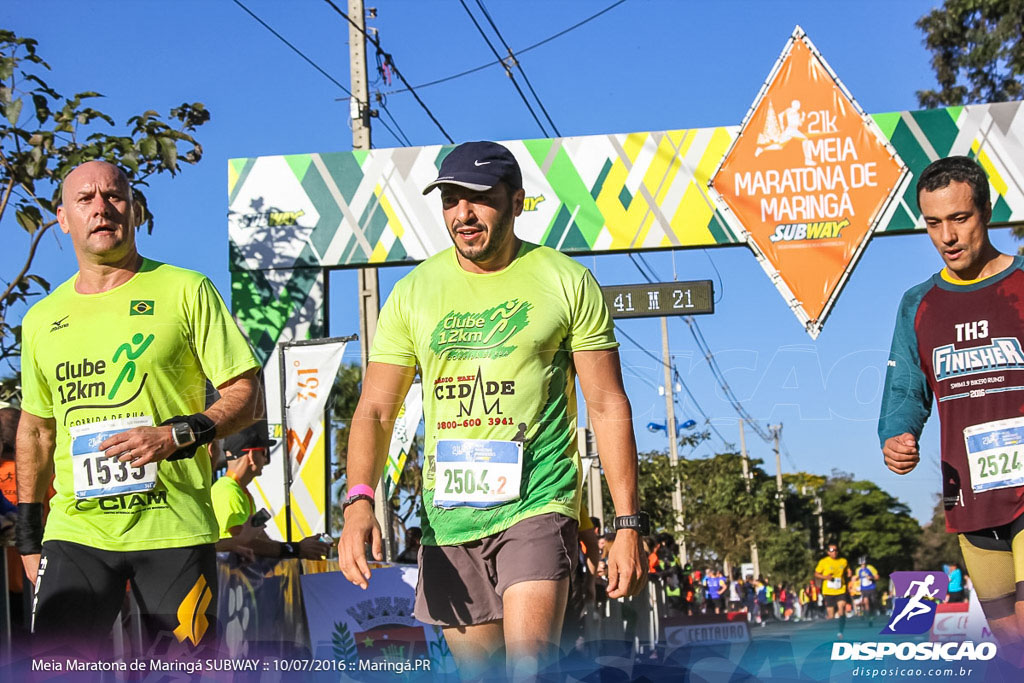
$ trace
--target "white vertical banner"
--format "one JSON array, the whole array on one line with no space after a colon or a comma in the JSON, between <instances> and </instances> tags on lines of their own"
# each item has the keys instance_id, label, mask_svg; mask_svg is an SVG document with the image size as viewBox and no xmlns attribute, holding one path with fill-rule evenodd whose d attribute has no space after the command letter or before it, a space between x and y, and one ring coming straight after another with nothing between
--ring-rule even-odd
<instances>
[{"instance_id":1,"label":"white vertical banner","mask_svg":"<svg viewBox=\"0 0 1024 683\"><path fill-rule=\"evenodd\" d=\"M260 477L253 481L250 488L258 507L265 507L272 515L272 523L267 524L267 532L273 539L287 539L290 522L292 539L297 540L326 531L326 513L329 503L327 491L327 466L328 458L324 417L326 404L347 343L351 339L346 337L281 343L271 358L276 364L267 363L266 391L271 438L278 439L278 444L271 449L271 462ZM290 495L285 503L290 481Z\"/></svg>"},{"instance_id":2,"label":"white vertical banner","mask_svg":"<svg viewBox=\"0 0 1024 683\"><path fill-rule=\"evenodd\" d=\"M422 383L416 382L411 386L396 420L388 453L388 457L382 481L386 498L390 499L401 477L419 424L422 418L423 410L423 402Z\"/></svg>"}]
</instances>

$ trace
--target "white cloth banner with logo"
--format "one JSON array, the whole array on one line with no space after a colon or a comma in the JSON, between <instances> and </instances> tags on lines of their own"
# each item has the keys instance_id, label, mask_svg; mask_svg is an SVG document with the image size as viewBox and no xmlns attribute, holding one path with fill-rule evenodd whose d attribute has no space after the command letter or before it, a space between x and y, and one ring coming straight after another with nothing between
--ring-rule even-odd
<instances>
[{"instance_id":1,"label":"white cloth banner with logo","mask_svg":"<svg viewBox=\"0 0 1024 683\"><path fill-rule=\"evenodd\" d=\"M290 506L291 510L291 539L297 540L326 531L326 511L329 504L326 477L327 448L324 415L327 399L338 371L347 341L336 339L281 343L266 367L266 394L271 437L279 441L271 450L271 462L249 488L258 508L265 507L272 515L272 523L267 524L267 534L282 541L287 535L285 496L287 466L291 468ZM284 380L284 421L281 413L282 375ZM287 438L283 433L282 423L287 425Z\"/></svg>"},{"instance_id":2,"label":"white cloth banner with logo","mask_svg":"<svg viewBox=\"0 0 1024 683\"><path fill-rule=\"evenodd\" d=\"M386 498L390 499L401 477L419 424L422 418L423 408L422 383L416 382L411 386L396 420L388 453L388 458L382 481Z\"/></svg>"}]
</instances>

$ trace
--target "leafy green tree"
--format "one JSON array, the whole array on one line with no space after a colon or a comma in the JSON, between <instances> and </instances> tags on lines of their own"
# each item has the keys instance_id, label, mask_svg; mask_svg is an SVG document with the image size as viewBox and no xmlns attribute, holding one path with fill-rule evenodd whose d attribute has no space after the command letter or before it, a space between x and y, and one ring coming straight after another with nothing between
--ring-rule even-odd
<instances>
[{"instance_id":1,"label":"leafy green tree","mask_svg":"<svg viewBox=\"0 0 1024 683\"><path fill-rule=\"evenodd\" d=\"M761 468L759 460L751 460L749 468L749 492L743 476L742 456L737 452L718 453L712 458L688 460L684 464L684 502L687 512L687 538L693 557L706 559L721 563L738 564L750 558L750 543L764 537L773 521L773 514L777 509L775 483Z\"/></svg>"},{"instance_id":2,"label":"leafy green tree","mask_svg":"<svg viewBox=\"0 0 1024 683\"><path fill-rule=\"evenodd\" d=\"M649 451L638 455L638 492L641 508L650 515L652 532L674 531L676 527L676 515L672 505L673 494L676 480L682 476L682 468L685 460L681 459L677 468L673 469L667 451ZM614 508L607 483L602 476L602 490L604 514L601 527L611 530L614 517ZM683 434L680 439L680 447L694 447L710 437L710 431Z\"/></svg>"},{"instance_id":3,"label":"leafy green tree","mask_svg":"<svg viewBox=\"0 0 1024 683\"><path fill-rule=\"evenodd\" d=\"M842 555L854 566L860 556L865 555L883 576L897 570L910 570L914 565L914 554L920 542L921 528L911 516L908 507L870 481L854 480L851 474L834 471L821 492L826 542L839 542Z\"/></svg>"},{"instance_id":4,"label":"leafy green tree","mask_svg":"<svg viewBox=\"0 0 1024 683\"><path fill-rule=\"evenodd\" d=\"M788 526L786 530L776 526L768 529L758 544L761 573L774 583L784 583L795 589L806 582L812 574L815 559L810 548L810 532L801 526Z\"/></svg>"},{"instance_id":5,"label":"leafy green tree","mask_svg":"<svg viewBox=\"0 0 1024 683\"><path fill-rule=\"evenodd\" d=\"M914 555L914 570L938 570L945 564L956 562L963 568L963 561L957 534L947 532L945 522L945 514L942 502L940 497L935 506L931 520L922 529L919 546Z\"/></svg>"},{"instance_id":6,"label":"leafy green tree","mask_svg":"<svg viewBox=\"0 0 1024 683\"><path fill-rule=\"evenodd\" d=\"M918 102L925 107L931 107L1017 100L1024 96L1024 0L946 0L943 4L920 18L915 24L925 33L924 45L932 52L932 66L940 88L917 91Z\"/></svg>"},{"instance_id":7,"label":"leafy green tree","mask_svg":"<svg viewBox=\"0 0 1024 683\"><path fill-rule=\"evenodd\" d=\"M170 110L170 124L151 109L128 119L123 135L106 132L105 126L114 127L113 118L88 104L101 95L89 90L66 97L53 90L41 77L51 67L36 53L37 41L0 29L0 228L6 236L17 225L31 237L22 267L15 273L0 279L0 359L9 362L20 353L20 327L6 323L11 306L48 291L51 284L31 271L43 237L56 223L56 208L60 202L59 183L73 167L90 160L105 160L119 165L127 174L133 190L139 224L151 232L155 221L141 190L151 176L166 172L175 175L183 164L196 164L202 157L202 146L190 135L210 118L202 103L186 103ZM5 237L4 244L11 244L11 237Z\"/></svg>"}]
</instances>

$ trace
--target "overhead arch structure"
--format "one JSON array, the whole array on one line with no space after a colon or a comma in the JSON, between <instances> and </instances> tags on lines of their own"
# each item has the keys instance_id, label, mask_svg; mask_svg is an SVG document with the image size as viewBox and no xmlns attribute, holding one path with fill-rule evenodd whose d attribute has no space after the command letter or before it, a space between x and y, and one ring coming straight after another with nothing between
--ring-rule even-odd
<instances>
[{"instance_id":1,"label":"overhead arch structure","mask_svg":"<svg viewBox=\"0 0 1024 683\"><path fill-rule=\"evenodd\" d=\"M231 159L228 166L230 267L232 279L232 308L264 362L279 341L325 336L326 270L416 263L451 245L439 213L437 194L422 196L422 188L436 177L438 166L452 145ZM673 249L748 246L746 233L708 188L710 180L739 133L740 126L720 127L544 139L504 141L522 166L528 205L515 226L520 237L575 255ZM869 115L907 168L907 177L886 221L875 228L872 237L923 231L914 191L916 175L933 160L958 153L975 157L988 172L992 188L994 226L1024 221L1024 102L1011 102Z\"/></svg>"}]
</instances>

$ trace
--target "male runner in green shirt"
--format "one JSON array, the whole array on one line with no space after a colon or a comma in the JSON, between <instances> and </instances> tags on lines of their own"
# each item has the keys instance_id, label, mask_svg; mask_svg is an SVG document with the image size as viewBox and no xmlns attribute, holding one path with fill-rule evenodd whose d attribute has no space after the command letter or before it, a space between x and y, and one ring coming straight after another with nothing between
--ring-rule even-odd
<instances>
[{"instance_id":1,"label":"male runner in green shirt","mask_svg":"<svg viewBox=\"0 0 1024 683\"><path fill-rule=\"evenodd\" d=\"M647 533L637 498L637 458L629 402L624 390L611 319L597 283L587 269L557 251L518 240L512 227L524 204L521 171L511 152L496 143L478 142L459 145L443 160L438 177L424 192L440 187L444 220L455 247L430 258L397 284L382 311L350 436L344 529L339 544L339 561L346 578L365 589L370 576L363 545L371 541L375 558L381 559L380 531L373 516L372 491L382 472L394 420L418 369L423 378L426 427L423 538L415 614L420 620L441 626L463 676L475 676L504 645L508 672L514 677L534 673L559 639L572 569L578 557L577 527L580 493L580 465L576 445L575 376L579 376L617 516L617 538L608 561L608 596L615 598L638 593L647 575L640 554L640 532Z\"/></svg>"},{"instance_id":2,"label":"male runner in green shirt","mask_svg":"<svg viewBox=\"0 0 1024 683\"><path fill-rule=\"evenodd\" d=\"M151 640L165 634L189 649L207 645L214 637L216 521L210 499L211 462L205 444L243 428L263 413L256 359L212 283L203 275L143 258L135 246L136 221L130 185L119 167L93 160L76 167L64 180L57 216L61 229L70 236L80 270L27 313L23 322L23 409L17 440L19 519L17 542L28 577L37 585L32 629L41 647L75 648L78 654L98 656L123 601L126 581L130 581ZM42 510L52 470L56 477L44 534ZM218 387L220 399L205 408L206 380Z\"/></svg>"}]
</instances>

